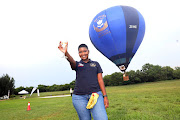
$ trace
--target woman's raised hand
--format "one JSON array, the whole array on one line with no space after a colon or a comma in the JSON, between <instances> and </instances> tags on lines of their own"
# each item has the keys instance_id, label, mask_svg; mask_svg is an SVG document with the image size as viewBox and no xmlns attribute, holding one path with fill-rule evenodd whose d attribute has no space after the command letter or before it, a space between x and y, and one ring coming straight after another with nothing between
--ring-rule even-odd
<instances>
[{"instance_id":1,"label":"woman's raised hand","mask_svg":"<svg viewBox=\"0 0 180 120\"><path fill-rule=\"evenodd\" d=\"M59 50L65 54L67 52L68 42L64 42L60 41L58 48ZM64 44L66 45L63 45ZM63 46L64 46L64 47L63 48Z\"/></svg>"}]
</instances>

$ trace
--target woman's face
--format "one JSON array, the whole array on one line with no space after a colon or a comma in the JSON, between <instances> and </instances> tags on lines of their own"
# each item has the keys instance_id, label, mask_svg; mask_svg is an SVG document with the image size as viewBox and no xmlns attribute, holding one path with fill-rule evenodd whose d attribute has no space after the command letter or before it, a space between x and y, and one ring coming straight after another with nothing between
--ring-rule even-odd
<instances>
[{"instance_id":1,"label":"woman's face","mask_svg":"<svg viewBox=\"0 0 180 120\"><path fill-rule=\"evenodd\" d=\"M88 59L89 51L86 47L80 47L79 50L79 55L82 60L87 60Z\"/></svg>"}]
</instances>

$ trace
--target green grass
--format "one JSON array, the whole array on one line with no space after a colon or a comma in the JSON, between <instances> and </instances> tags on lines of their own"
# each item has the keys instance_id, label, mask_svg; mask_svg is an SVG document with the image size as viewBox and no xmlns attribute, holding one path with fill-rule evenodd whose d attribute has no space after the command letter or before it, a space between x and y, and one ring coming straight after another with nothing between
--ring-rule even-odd
<instances>
[{"instance_id":1,"label":"green grass","mask_svg":"<svg viewBox=\"0 0 180 120\"><path fill-rule=\"evenodd\" d=\"M174 80L170 81L164 81L140 84L123 86L110 87L106 87L106 92L107 90L110 105L107 111L108 116L109 120L180 120L180 80ZM11 100L0 101L0 120L22 120L27 119L36 120L34 119L41 120L78 120L77 114L73 106L71 97L57 98L38 98L36 93L32 96L25 99L19 99L19 96L15 99ZM59 91L57 92L52 92L40 93L41 96L53 95L68 94L70 91ZM27 111L27 105L29 101L31 104L31 111Z\"/></svg>"}]
</instances>

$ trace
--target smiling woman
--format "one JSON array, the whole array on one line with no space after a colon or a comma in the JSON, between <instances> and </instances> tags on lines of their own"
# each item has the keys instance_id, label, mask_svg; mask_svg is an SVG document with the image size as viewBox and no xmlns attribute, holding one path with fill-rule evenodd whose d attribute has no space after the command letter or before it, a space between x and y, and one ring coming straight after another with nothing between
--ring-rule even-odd
<instances>
[{"instance_id":1,"label":"smiling woman","mask_svg":"<svg viewBox=\"0 0 180 120\"><path fill-rule=\"evenodd\" d=\"M85 61L88 62L89 58L88 60L89 51L87 45L83 44L81 44L78 48L80 58L85 62Z\"/></svg>"},{"instance_id":2,"label":"smiling woman","mask_svg":"<svg viewBox=\"0 0 180 120\"><path fill-rule=\"evenodd\" d=\"M72 101L75 108L78 114L79 118L80 119L85 120L83 119L91 120L91 113L93 117L93 118L97 120L106 120L108 119L107 114L105 109L110 106L109 105L109 104L105 88L102 75L103 71L102 71L101 67L98 62L90 60L89 57L89 52L88 48L86 44L80 44L78 48L79 56L81 59L81 61L75 61L67 51L68 43L67 43L64 48L62 45L62 42L60 41L59 47L58 47L60 51L64 53L68 60L72 69L76 71L76 79L74 91L72 97ZM93 97L95 93L98 97Z\"/></svg>"}]
</instances>

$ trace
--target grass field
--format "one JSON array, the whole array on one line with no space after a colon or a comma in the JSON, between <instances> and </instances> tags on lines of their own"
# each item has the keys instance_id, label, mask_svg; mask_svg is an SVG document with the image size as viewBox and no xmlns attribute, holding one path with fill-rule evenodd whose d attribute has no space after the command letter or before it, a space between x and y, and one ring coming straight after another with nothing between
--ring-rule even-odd
<instances>
[{"instance_id":1,"label":"grass field","mask_svg":"<svg viewBox=\"0 0 180 120\"><path fill-rule=\"evenodd\" d=\"M110 104L109 108L107 110L109 120L180 120L180 80L174 80L170 81L164 81L140 84L123 86L110 87L106 87ZM0 120L22 120L27 119L36 120L78 120L77 114L72 104L71 97L51 98L38 98L36 93L32 96L25 99L19 99L19 97L15 99L0 101ZM40 93L41 97L49 95L57 95L68 94L70 91L57 91L59 92L54 92ZM27 105L29 101L31 105L31 110L27 112Z\"/></svg>"}]
</instances>

